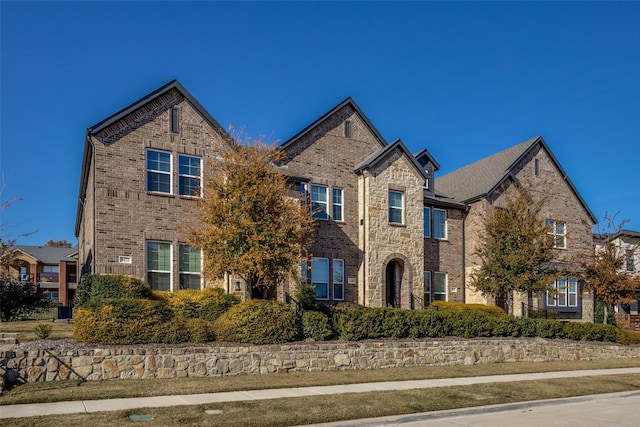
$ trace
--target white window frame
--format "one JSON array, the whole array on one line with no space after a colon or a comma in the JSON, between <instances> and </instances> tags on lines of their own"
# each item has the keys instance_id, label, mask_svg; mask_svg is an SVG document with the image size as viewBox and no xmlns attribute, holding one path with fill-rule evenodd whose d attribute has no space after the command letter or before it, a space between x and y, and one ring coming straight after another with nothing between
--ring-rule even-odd
<instances>
[{"instance_id":1,"label":"white window frame","mask_svg":"<svg viewBox=\"0 0 640 427\"><path fill-rule=\"evenodd\" d=\"M560 277L551 285L555 290L546 292L546 307L565 307L578 308L578 283L576 277Z\"/></svg>"},{"instance_id":2,"label":"white window frame","mask_svg":"<svg viewBox=\"0 0 640 427\"><path fill-rule=\"evenodd\" d=\"M311 207L313 212L312 216L314 219L327 220L329 219L329 213L328 209L329 205L329 187L323 185L315 184L310 184L309 189ZM324 190L325 197L325 201L320 201L314 200L314 189ZM324 214L322 210L316 209L324 207Z\"/></svg>"},{"instance_id":3,"label":"white window frame","mask_svg":"<svg viewBox=\"0 0 640 427\"><path fill-rule=\"evenodd\" d=\"M146 177L146 191L150 193L157 194L172 194L173 184L173 157L171 152L161 150L151 149L147 149L145 161L146 161L145 167ZM165 154L169 156L169 171L164 171L156 169L149 169L149 153L151 152ZM168 192L150 189L150 182L149 178L150 174L164 175L169 176L169 190Z\"/></svg>"},{"instance_id":4,"label":"white window frame","mask_svg":"<svg viewBox=\"0 0 640 427\"><path fill-rule=\"evenodd\" d=\"M332 187L332 217L334 221L340 222L344 222L344 192L342 188L336 187ZM340 201L336 203L336 192L340 193L339 194ZM335 218L337 217L336 213L336 209L338 209L337 212L339 212L339 218Z\"/></svg>"},{"instance_id":5,"label":"white window frame","mask_svg":"<svg viewBox=\"0 0 640 427\"><path fill-rule=\"evenodd\" d=\"M191 245L187 244L178 244L178 264L179 280L179 284L181 289L195 289L193 288L189 288L183 287L182 280L182 275L197 276L199 280L199 285L198 289L202 289L202 276L201 272L202 266L202 251L197 251L197 249ZM182 249L187 247L196 250L199 254L199 259L200 269L199 271L183 270L181 268L181 264Z\"/></svg>"},{"instance_id":6,"label":"white window frame","mask_svg":"<svg viewBox=\"0 0 640 427\"><path fill-rule=\"evenodd\" d=\"M311 258L311 282L312 286L316 289L316 300L329 300L329 287L330 283L329 268L329 258ZM320 263L326 263L326 282L319 280L323 278L318 276L318 272L320 269ZM326 291L326 295L319 295L318 290L317 284L325 286ZM314 275L314 271L316 272Z\"/></svg>"},{"instance_id":7,"label":"white window frame","mask_svg":"<svg viewBox=\"0 0 640 427\"><path fill-rule=\"evenodd\" d=\"M146 263L147 281L153 290L166 291L172 291L172 278L173 256L173 248L171 242L151 240L146 240ZM168 245L170 258L169 262L170 270L161 270L149 269L149 243L157 244ZM154 288L154 286L149 279L149 273L168 274L169 276L169 288L165 290L166 289L160 289Z\"/></svg>"},{"instance_id":8,"label":"white window frame","mask_svg":"<svg viewBox=\"0 0 640 427\"><path fill-rule=\"evenodd\" d=\"M436 271L432 272L432 277L434 280L436 276L443 276L444 278L444 283L445 287L444 292L436 292L436 290L433 286L433 284L432 283L433 293L433 301L440 300L442 299L436 298L437 295L444 295L444 299L441 300L443 301L447 301L448 299L448 274L444 272L434 272Z\"/></svg>"},{"instance_id":9,"label":"white window frame","mask_svg":"<svg viewBox=\"0 0 640 427\"><path fill-rule=\"evenodd\" d=\"M434 208L433 211L434 215L433 216L433 228L432 235L433 233L433 238L441 240L446 240L448 237L448 224L447 209L440 209ZM436 230L440 223L436 224L436 212L442 212L444 220L443 224L443 236L437 235Z\"/></svg>"},{"instance_id":10,"label":"white window frame","mask_svg":"<svg viewBox=\"0 0 640 427\"><path fill-rule=\"evenodd\" d=\"M431 208L426 206L423 210L423 216L424 214L423 221L424 226L423 237L426 238L431 238Z\"/></svg>"},{"instance_id":11,"label":"white window frame","mask_svg":"<svg viewBox=\"0 0 640 427\"><path fill-rule=\"evenodd\" d=\"M424 271L424 304L425 308L432 303L432 290L431 275L431 271Z\"/></svg>"},{"instance_id":12,"label":"white window frame","mask_svg":"<svg viewBox=\"0 0 640 427\"><path fill-rule=\"evenodd\" d=\"M339 301L344 300L345 293L344 280L345 273L344 268L345 267L344 260L340 259L332 259L332 280L333 284L332 288L333 292L333 299ZM341 269L342 275L336 275L336 264L341 264ZM341 296L339 297L336 296L336 287L341 290Z\"/></svg>"},{"instance_id":13,"label":"white window frame","mask_svg":"<svg viewBox=\"0 0 640 427\"><path fill-rule=\"evenodd\" d=\"M545 219L545 225L551 227L551 230L547 233L554 238L554 248L561 249L567 249L567 223L564 221L558 221L554 219ZM563 233L558 232L559 224L563 224ZM559 242L563 242L560 246Z\"/></svg>"},{"instance_id":14,"label":"white window frame","mask_svg":"<svg viewBox=\"0 0 640 427\"><path fill-rule=\"evenodd\" d=\"M388 219L390 224L395 224L404 225L405 221L404 214L404 202L405 204L404 192L395 190L388 190ZM400 194L400 206L392 206L391 201L392 197L390 196L393 194ZM400 222L392 220L392 210L399 211L400 213Z\"/></svg>"},{"instance_id":15,"label":"white window frame","mask_svg":"<svg viewBox=\"0 0 640 427\"><path fill-rule=\"evenodd\" d=\"M202 197L202 175L203 171L202 164L202 158L196 156L192 156L184 154L178 154L178 194L183 197ZM182 158L195 159L199 161L199 175L193 175L180 173L180 161ZM180 179L185 178L190 180L197 179L199 183L198 186L198 194L186 194L181 192L181 188Z\"/></svg>"}]
</instances>

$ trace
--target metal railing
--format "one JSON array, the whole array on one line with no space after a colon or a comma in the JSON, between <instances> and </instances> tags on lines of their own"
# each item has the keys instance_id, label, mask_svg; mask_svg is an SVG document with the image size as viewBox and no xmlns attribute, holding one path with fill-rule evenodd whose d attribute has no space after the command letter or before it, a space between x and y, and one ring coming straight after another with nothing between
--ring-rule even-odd
<instances>
[{"instance_id":1,"label":"metal railing","mask_svg":"<svg viewBox=\"0 0 640 427\"><path fill-rule=\"evenodd\" d=\"M291 305L295 312L298 312L300 309L300 303L295 299L287 292L285 294L285 301L289 304Z\"/></svg>"},{"instance_id":2,"label":"metal railing","mask_svg":"<svg viewBox=\"0 0 640 427\"><path fill-rule=\"evenodd\" d=\"M417 295L412 293L411 296L411 309L415 310L419 310L426 309L428 304L426 306L424 299Z\"/></svg>"},{"instance_id":3,"label":"metal railing","mask_svg":"<svg viewBox=\"0 0 640 427\"><path fill-rule=\"evenodd\" d=\"M555 318L555 312L537 307L522 302L522 316L529 318L543 318L541 319Z\"/></svg>"}]
</instances>

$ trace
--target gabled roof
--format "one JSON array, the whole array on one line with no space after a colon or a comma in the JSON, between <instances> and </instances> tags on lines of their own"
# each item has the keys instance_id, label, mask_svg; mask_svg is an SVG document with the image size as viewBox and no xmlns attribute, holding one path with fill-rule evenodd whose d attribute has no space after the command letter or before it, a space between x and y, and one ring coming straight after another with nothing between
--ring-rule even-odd
<instances>
[{"instance_id":1,"label":"gabled roof","mask_svg":"<svg viewBox=\"0 0 640 427\"><path fill-rule=\"evenodd\" d=\"M429 161L433 164L436 171L440 169L440 165L426 148L424 148L418 152L414 154L415 159L421 164L420 159L423 157Z\"/></svg>"},{"instance_id":2,"label":"gabled roof","mask_svg":"<svg viewBox=\"0 0 640 427\"><path fill-rule=\"evenodd\" d=\"M346 106L349 106L355 110L360 116L366 125L379 141L383 145L387 145L386 141L379 132L360 108L351 97L347 97L347 98L334 107L289 139L281 144L280 148L285 149L291 145L315 127Z\"/></svg>"},{"instance_id":3,"label":"gabled roof","mask_svg":"<svg viewBox=\"0 0 640 427\"><path fill-rule=\"evenodd\" d=\"M75 258L70 256L77 252L77 247L71 248L59 247L39 246L17 245L12 248L22 252L33 258L38 262L45 264L57 265L61 261L65 261L76 262Z\"/></svg>"},{"instance_id":4,"label":"gabled roof","mask_svg":"<svg viewBox=\"0 0 640 427\"><path fill-rule=\"evenodd\" d=\"M374 166L383 158L388 154L399 148L403 154L405 154L410 162L424 179L427 179L425 172L414 156L409 151L401 139L397 139L396 141L386 146L379 149L370 155L357 165L355 166L354 171L357 173Z\"/></svg>"},{"instance_id":5,"label":"gabled roof","mask_svg":"<svg viewBox=\"0 0 640 427\"><path fill-rule=\"evenodd\" d=\"M139 99L121 110L97 123L89 128L89 134L95 134L143 106L154 99L161 96L174 89L181 93L193 106L209 123L212 127L226 133L222 127L184 87L177 79L175 79Z\"/></svg>"},{"instance_id":6,"label":"gabled roof","mask_svg":"<svg viewBox=\"0 0 640 427\"><path fill-rule=\"evenodd\" d=\"M467 203L473 202L491 194L507 180L514 177L513 169L519 161L538 145L544 149L567 183L593 222L598 223L596 218L542 137L538 136L452 172L437 179L435 184L438 191L460 202Z\"/></svg>"}]
</instances>

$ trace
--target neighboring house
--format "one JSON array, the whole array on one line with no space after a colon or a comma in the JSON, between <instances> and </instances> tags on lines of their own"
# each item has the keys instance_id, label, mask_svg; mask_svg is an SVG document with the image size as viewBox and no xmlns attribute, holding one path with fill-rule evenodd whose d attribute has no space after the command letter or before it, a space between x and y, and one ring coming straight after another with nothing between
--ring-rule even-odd
<instances>
[{"instance_id":1,"label":"neighboring house","mask_svg":"<svg viewBox=\"0 0 640 427\"><path fill-rule=\"evenodd\" d=\"M184 233L190 217L189 212L196 207L206 163L216 159L220 144L226 144L227 135L216 120L194 99L178 81L174 80L86 130L75 230L78 241L78 258L82 274L95 273L133 276L146 281L156 290L202 289L200 252L188 245Z\"/></svg>"},{"instance_id":2,"label":"neighboring house","mask_svg":"<svg viewBox=\"0 0 640 427\"><path fill-rule=\"evenodd\" d=\"M72 248L41 246L15 245L13 249L12 263L9 267L9 273L20 281L33 283L44 298L53 301L59 302L64 306L71 306L77 286L77 248Z\"/></svg>"},{"instance_id":3,"label":"neighboring house","mask_svg":"<svg viewBox=\"0 0 640 427\"><path fill-rule=\"evenodd\" d=\"M626 257L623 269L640 280L640 232L636 231L622 229L620 231L610 235L594 235L594 243L596 250L607 241L612 241ZM640 297L640 289L636 289L635 301L628 304L621 304L616 307L616 311L634 315L639 315Z\"/></svg>"},{"instance_id":4,"label":"neighboring house","mask_svg":"<svg viewBox=\"0 0 640 427\"><path fill-rule=\"evenodd\" d=\"M597 221L593 214L542 137L537 137L450 173L436 180L437 189L461 203L469 205L469 211L465 219L465 247L464 266L466 274L466 302L493 303L469 287L470 274L481 265L476 254L482 229L482 219L490 204L499 204L506 186L522 183L532 186L533 190L553 194L543 211L544 219L553 229L553 233L556 238L556 268L567 271L567 276L559 279L553 284L557 292L535 298L531 295L514 295L509 304L513 313L519 316L528 309L546 309L554 311L559 319L593 320L593 298L584 290L584 284L576 279L576 267L572 260L576 260L581 254L589 253L592 247L592 227Z\"/></svg>"},{"instance_id":5,"label":"neighboring house","mask_svg":"<svg viewBox=\"0 0 640 427\"><path fill-rule=\"evenodd\" d=\"M400 139L388 144L351 97L347 98L281 145L287 156L286 165L291 176L292 185L307 195L316 213L315 241L309 249L309 259L302 267L303 281L312 284L316 289L318 299L331 303L350 301L373 307L421 308L433 299L448 299L462 301L462 268L441 259L458 250L457 259L462 257L461 219L464 206L448 200L435 197L433 193L433 173L440 167L427 151L423 150L416 156L412 155ZM439 255L433 248L440 248Z\"/></svg>"}]
</instances>

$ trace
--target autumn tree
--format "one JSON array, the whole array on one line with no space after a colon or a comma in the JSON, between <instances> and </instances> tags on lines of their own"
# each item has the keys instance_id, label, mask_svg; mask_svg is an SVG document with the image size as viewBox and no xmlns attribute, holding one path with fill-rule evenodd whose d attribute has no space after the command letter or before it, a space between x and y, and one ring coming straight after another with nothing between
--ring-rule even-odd
<instances>
[{"instance_id":1,"label":"autumn tree","mask_svg":"<svg viewBox=\"0 0 640 427\"><path fill-rule=\"evenodd\" d=\"M276 148L259 141L241 140L237 138L220 152L221 159L211 161L204 179L203 194L197 214L200 224L190 232L190 240L194 246L202 249L204 254L203 270L206 277L219 280L226 274L241 277L252 291L252 297L263 298L279 283L299 269L303 254L312 237L313 221L307 207L297 199L290 198L286 172L277 166L284 160L284 153Z\"/></svg>"},{"instance_id":2,"label":"autumn tree","mask_svg":"<svg viewBox=\"0 0 640 427\"><path fill-rule=\"evenodd\" d=\"M65 240L48 240L45 244L45 246L49 247L70 248L72 247L72 243L68 242Z\"/></svg>"},{"instance_id":3,"label":"autumn tree","mask_svg":"<svg viewBox=\"0 0 640 427\"><path fill-rule=\"evenodd\" d=\"M500 205L490 204L483 220L483 229L479 237L480 243L475 253L480 258L480 266L471 276L471 287L485 295L495 297L497 305L501 305L507 310L509 296L514 292L524 292L538 296L551 289L550 285L559 274L551 268L550 262L554 259L554 241L549 235L549 227L545 225L541 212L549 197L549 193L535 192L524 186L513 184L500 197Z\"/></svg>"},{"instance_id":4,"label":"autumn tree","mask_svg":"<svg viewBox=\"0 0 640 427\"><path fill-rule=\"evenodd\" d=\"M615 215L611 216L606 214L602 222L603 226L599 226L596 235L599 240L598 244L594 245L590 254L581 258L580 263L580 278L584 280L586 289L592 292L595 300L604 302L604 323L607 324L608 312L608 307L613 305L632 302L635 297L635 290L640 288L640 280L628 272L625 267L628 259L638 248L638 243L629 248L622 247L615 239L622 230L627 221L625 219L616 225Z\"/></svg>"}]
</instances>

